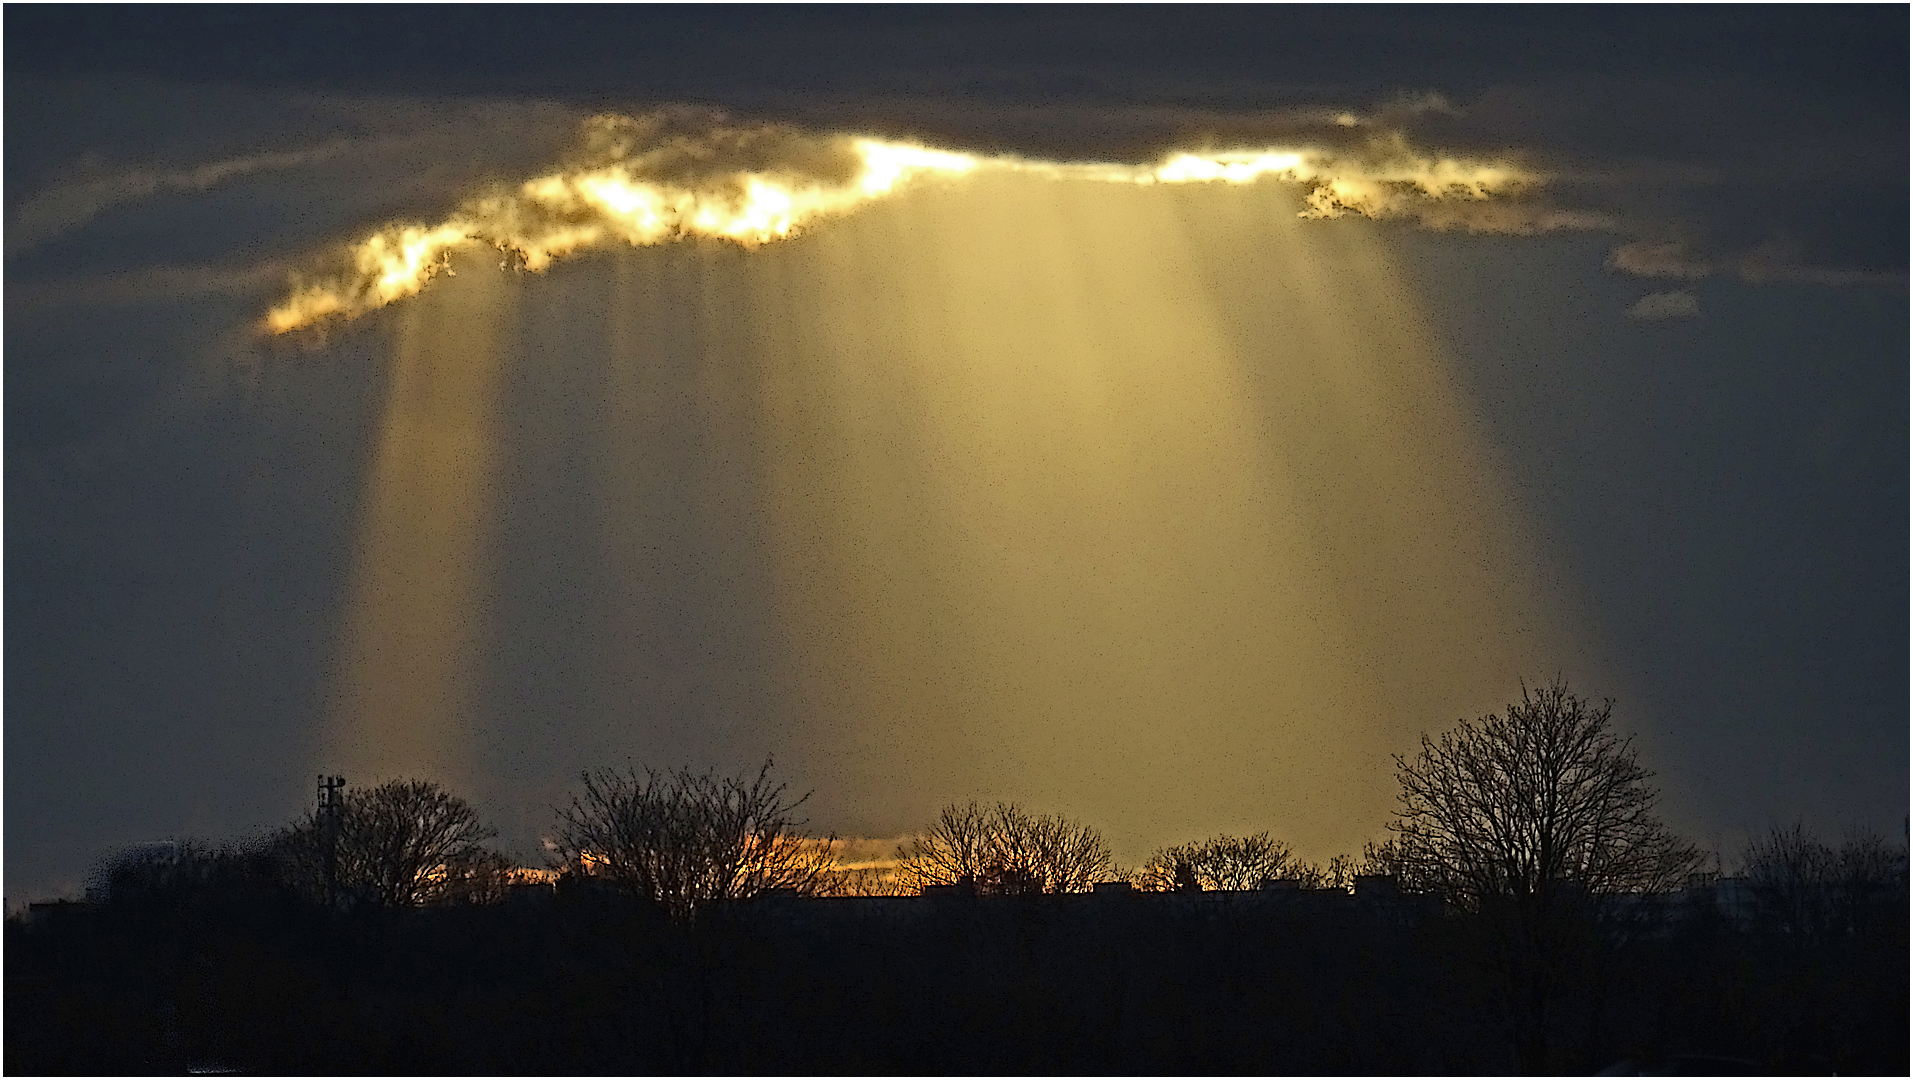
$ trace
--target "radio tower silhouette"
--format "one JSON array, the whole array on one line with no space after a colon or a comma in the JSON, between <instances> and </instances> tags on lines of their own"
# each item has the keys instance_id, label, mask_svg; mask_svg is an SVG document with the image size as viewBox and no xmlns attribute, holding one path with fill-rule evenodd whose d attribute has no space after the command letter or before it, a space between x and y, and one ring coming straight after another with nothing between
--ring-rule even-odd
<instances>
[{"instance_id":1,"label":"radio tower silhouette","mask_svg":"<svg viewBox=\"0 0 1913 1080\"><path fill-rule=\"evenodd\" d=\"M343 792L345 781L343 776L328 776L321 774L318 778L318 809L317 816L324 861L325 901L329 908L337 905L338 879L337 847L344 807Z\"/></svg>"}]
</instances>

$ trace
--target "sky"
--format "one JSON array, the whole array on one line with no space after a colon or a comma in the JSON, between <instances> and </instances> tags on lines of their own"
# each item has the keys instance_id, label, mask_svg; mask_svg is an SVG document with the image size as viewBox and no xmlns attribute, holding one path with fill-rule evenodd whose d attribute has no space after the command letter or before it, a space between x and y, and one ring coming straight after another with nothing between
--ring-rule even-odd
<instances>
[{"instance_id":1,"label":"sky","mask_svg":"<svg viewBox=\"0 0 1913 1080\"><path fill-rule=\"evenodd\" d=\"M315 773L436 779L469 798L529 865L581 769L628 765L746 770L773 756L814 830L880 842L926 825L944 802L1005 799L1100 826L1129 865L1163 845L1266 829L1317 860L1386 836L1395 756L1556 676L1601 699L1655 773L1668 822L1730 865L1747 836L1778 822L1903 834L1908 797L1907 13L1905 8L1359 8L8 8L5 29L5 897L76 893L103 854L155 838L255 836L310 809Z\"/></svg>"}]
</instances>

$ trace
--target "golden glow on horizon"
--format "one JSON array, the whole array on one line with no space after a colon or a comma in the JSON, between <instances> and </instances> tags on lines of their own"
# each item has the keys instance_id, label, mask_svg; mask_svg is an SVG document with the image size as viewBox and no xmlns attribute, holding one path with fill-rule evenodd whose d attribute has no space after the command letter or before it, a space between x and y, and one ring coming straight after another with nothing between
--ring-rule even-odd
<instances>
[{"instance_id":1,"label":"golden glow on horizon","mask_svg":"<svg viewBox=\"0 0 1913 1080\"><path fill-rule=\"evenodd\" d=\"M1308 188L1303 217L1330 218L1352 213L1373 217L1406 216L1429 204L1484 201L1538 186L1546 177L1505 161L1478 160L1418 152L1398 136L1374 140L1360 155L1308 147L1176 152L1154 165L1054 162L1007 156L982 156L851 135L804 135L783 129L717 130L700 137L654 135L636 118L596 117L586 127L588 162L468 200L439 225L391 225L345 247L332 271L296 284L289 296L265 315L265 329L287 333L329 317L353 318L419 292L446 266L450 250L466 242L491 244L527 270L542 271L558 257L610 243L646 246L697 236L751 247L788 238L810 225L895 194L921 179L1004 173L1124 185L1249 184L1268 178Z\"/></svg>"}]
</instances>

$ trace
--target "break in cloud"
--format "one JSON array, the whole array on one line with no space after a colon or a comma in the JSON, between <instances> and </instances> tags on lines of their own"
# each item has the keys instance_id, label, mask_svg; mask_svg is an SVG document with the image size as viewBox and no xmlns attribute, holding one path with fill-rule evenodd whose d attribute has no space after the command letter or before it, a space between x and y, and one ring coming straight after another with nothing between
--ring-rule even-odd
<instances>
[{"instance_id":1,"label":"break in cloud","mask_svg":"<svg viewBox=\"0 0 1913 1080\"><path fill-rule=\"evenodd\" d=\"M335 317L353 318L419 292L446 266L452 248L475 241L493 245L523 268L538 272L568 254L616 242L642 247L696 236L730 241L747 247L780 240L921 181L993 171L1096 182L1138 184L1287 182L1306 188L1304 218L1366 217L1409 220L1434 229L1521 234L1612 227L1606 216L1548 206L1535 197L1550 178L1510 157L1470 156L1417 147L1399 132L1377 127L1340 146L1310 143L1170 153L1153 163L1061 162L1006 155L982 155L848 134L812 132L781 124L738 125L717 114L667 111L638 116L601 115L585 121L577 148L548 173L468 198L437 223L396 223L376 230L324 257L266 317L265 328L280 334ZM1350 113L1333 119L1344 129L1366 126Z\"/></svg>"}]
</instances>

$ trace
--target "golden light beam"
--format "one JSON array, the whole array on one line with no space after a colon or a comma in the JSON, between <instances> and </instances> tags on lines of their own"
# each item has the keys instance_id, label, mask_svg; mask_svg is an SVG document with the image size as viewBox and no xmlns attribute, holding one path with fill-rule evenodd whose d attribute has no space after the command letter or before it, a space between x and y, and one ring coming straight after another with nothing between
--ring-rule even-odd
<instances>
[{"instance_id":1,"label":"golden light beam","mask_svg":"<svg viewBox=\"0 0 1913 1080\"><path fill-rule=\"evenodd\" d=\"M438 225L394 223L335 252L332 268L295 283L289 296L265 315L264 329L282 334L331 317L353 318L419 292L446 266L447 254L470 240L491 244L527 270L539 271L572 252L613 243L646 246L697 236L751 247L787 238L822 220L842 216L928 179L1000 173L1131 186L1258 182L1268 178L1302 186L1308 191L1302 217L1332 218L1351 213L1378 218L1424 215L1444 227L1523 231L1599 227L1599 220L1558 210L1536 215L1502 209L1477 219L1455 209L1529 191L1545 183L1547 176L1509 160L1487 160L1419 150L1397 134L1380 133L1354 152L1310 146L1175 152L1152 164L1054 162L1013 156L984 156L847 134L811 134L775 125L674 130L664 117L598 116L587 122L576 159L560 170L468 199Z\"/></svg>"},{"instance_id":2,"label":"golden light beam","mask_svg":"<svg viewBox=\"0 0 1913 1080\"><path fill-rule=\"evenodd\" d=\"M1246 204L1222 191L1189 190L1172 198L1118 186L1005 175L911 197L767 258L781 280L752 309L763 354L768 476L797 695L828 725L847 820L902 829L954 798L1017 798L1105 825L1129 858L1156 844L1225 830L1275 829L1314 857L1358 849L1388 818L1389 752L1411 747L1417 732L1486 705L1519 674L1587 661L1575 611L1556 591L1441 353L1380 245L1363 229L1298 225L1293 194L1273 190Z\"/></svg>"},{"instance_id":3,"label":"golden light beam","mask_svg":"<svg viewBox=\"0 0 1913 1080\"><path fill-rule=\"evenodd\" d=\"M456 787L470 780L471 729L477 684L496 467L499 381L512 308L508 283L495 274L464 275L431 303L412 306L399 324L385 401L363 502L338 654L341 659L324 761L355 781L394 776L427 777Z\"/></svg>"},{"instance_id":4,"label":"golden light beam","mask_svg":"<svg viewBox=\"0 0 1913 1080\"><path fill-rule=\"evenodd\" d=\"M1494 707L1514 677L1589 662L1574 605L1560 595L1440 350L1380 240L1360 222L1303 224L1336 189L1251 185L1295 163L1214 155L1210 167L1169 159L1148 182L1055 163L969 169L965 184L907 187L944 159L899 155L864 188L870 157L832 155L829 142L807 146L806 177L869 194L843 226L749 257L711 244L662 265L625 262L603 328L617 367L604 373L603 573L618 611L648 613L676 570L657 561L686 530L635 496L662 489L700 504L698 526L762 529L774 571L782 666L775 730L692 730L746 696L711 657L666 648L670 685L626 675L632 714L684 712L673 735L629 735L684 753L692 740L775 739L779 763L819 784L817 813L861 831L905 832L952 798L1016 798L1102 824L1132 862L1157 843L1273 828L1312 858L1357 849L1388 816L1388 753L1411 746L1419 730ZM451 287L406 311L366 502L347 618L336 760L369 776L405 771L461 782L485 618L508 286L498 274L461 274ZM732 192L756 208L729 220L679 204L675 236L736 222L815 221L747 186ZM656 447L691 432L696 458L761 461L759 489L718 468L665 477ZM392 242L395 297L442 253L428 231ZM536 233L546 262L602 224L592 210ZM688 149L689 164L647 157L645 168L682 186L715 172ZM659 399L663 350L689 348L696 371L671 373L678 398ZM672 344L657 315L675 304L692 342ZM752 175L802 156L785 144L760 153Z\"/></svg>"}]
</instances>

